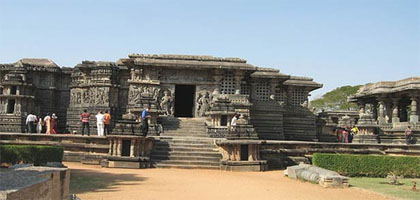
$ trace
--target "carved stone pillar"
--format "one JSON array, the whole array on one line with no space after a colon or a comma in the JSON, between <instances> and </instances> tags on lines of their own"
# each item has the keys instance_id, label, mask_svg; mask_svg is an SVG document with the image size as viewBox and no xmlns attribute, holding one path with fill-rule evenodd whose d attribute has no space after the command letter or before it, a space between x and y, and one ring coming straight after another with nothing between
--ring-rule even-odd
<instances>
[{"instance_id":1,"label":"carved stone pillar","mask_svg":"<svg viewBox=\"0 0 420 200\"><path fill-rule=\"evenodd\" d=\"M115 138L111 139L113 140L113 150L112 155L115 156L117 155L118 143L117 139Z\"/></svg>"},{"instance_id":2,"label":"carved stone pillar","mask_svg":"<svg viewBox=\"0 0 420 200\"><path fill-rule=\"evenodd\" d=\"M113 153L113 140L111 139L109 139L109 155L111 155L112 157Z\"/></svg>"},{"instance_id":3,"label":"carved stone pillar","mask_svg":"<svg viewBox=\"0 0 420 200\"><path fill-rule=\"evenodd\" d=\"M385 116L385 102L382 100L379 101L378 117L377 119L379 124L384 124L386 123Z\"/></svg>"},{"instance_id":4,"label":"carved stone pillar","mask_svg":"<svg viewBox=\"0 0 420 200\"><path fill-rule=\"evenodd\" d=\"M122 139L118 138L116 139L117 145L117 156L121 156L122 150Z\"/></svg>"},{"instance_id":5,"label":"carved stone pillar","mask_svg":"<svg viewBox=\"0 0 420 200\"><path fill-rule=\"evenodd\" d=\"M256 102L257 96L256 90L257 86L258 83L255 81L254 81L250 83L251 87L251 98L254 102L255 100Z\"/></svg>"},{"instance_id":6,"label":"carved stone pillar","mask_svg":"<svg viewBox=\"0 0 420 200\"><path fill-rule=\"evenodd\" d=\"M213 75L216 84L215 87L215 91L214 89L213 94L220 94L221 86L221 82L223 79L223 71L218 69L214 71L214 77Z\"/></svg>"},{"instance_id":7,"label":"carved stone pillar","mask_svg":"<svg viewBox=\"0 0 420 200\"><path fill-rule=\"evenodd\" d=\"M130 157L134 157L135 156L135 152L133 151L135 151L135 147L136 141L135 139L131 139L130 146Z\"/></svg>"},{"instance_id":8,"label":"carved stone pillar","mask_svg":"<svg viewBox=\"0 0 420 200\"><path fill-rule=\"evenodd\" d=\"M235 70L235 76L234 74L235 82L235 94L241 94L241 82L243 78L244 74L243 71L241 71L237 70L236 72Z\"/></svg>"},{"instance_id":9,"label":"carved stone pillar","mask_svg":"<svg viewBox=\"0 0 420 200\"><path fill-rule=\"evenodd\" d=\"M393 98L392 100L393 104L392 113L392 123L400 122L399 113L399 98Z\"/></svg>"},{"instance_id":10,"label":"carved stone pillar","mask_svg":"<svg viewBox=\"0 0 420 200\"><path fill-rule=\"evenodd\" d=\"M419 122L419 116L417 114L417 110L418 98L417 96L413 96L410 98L411 102L411 107L410 122L415 123Z\"/></svg>"},{"instance_id":11,"label":"carved stone pillar","mask_svg":"<svg viewBox=\"0 0 420 200\"><path fill-rule=\"evenodd\" d=\"M274 98L275 96L276 87L278 82L278 81L274 79L271 79L270 86L270 95L274 95ZM274 99L275 101L275 97Z\"/></svg>"},{"instance_id":12,"label":"carved stone pillar","mask_svg":"<svg viewBox=\"0 0 420 200\"><path fill-rule=\"evenodd\" d=\"M391 103L388 99L388 101L385 101L386 115L386 120L387 118L386 122L388 123L391 123L392 115L392 101Z\"/></svg>"}]
</instances>

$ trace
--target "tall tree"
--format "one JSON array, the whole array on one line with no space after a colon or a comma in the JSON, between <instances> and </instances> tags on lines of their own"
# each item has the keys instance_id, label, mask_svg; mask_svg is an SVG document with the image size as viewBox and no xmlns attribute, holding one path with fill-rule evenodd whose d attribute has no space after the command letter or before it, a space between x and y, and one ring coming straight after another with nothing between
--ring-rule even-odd
<instances>
[{"instance_id":1,"label":"tall tree","mask_svg":"<svg viewBox=\"0 0 420 200\"><path fill-rule=\"evenodd\" d=\"M320 98L314 100L310 102L310 107L315 109L319 111L322 110L355 110L357 109L357 105L355 103L351 103L347 102L347 98L351 95L355 94L357 92L361 85L356 85L358 86L345 86L339 87L325 94Z\"/></svg>"}]
</instances>

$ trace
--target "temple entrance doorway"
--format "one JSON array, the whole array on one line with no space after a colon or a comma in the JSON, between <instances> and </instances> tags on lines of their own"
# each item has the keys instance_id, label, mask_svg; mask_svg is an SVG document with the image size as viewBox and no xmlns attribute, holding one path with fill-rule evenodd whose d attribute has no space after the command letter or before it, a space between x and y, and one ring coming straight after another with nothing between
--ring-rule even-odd
<instances>
[{"instance_id":1,"label":"temple entrance doorway","mask_svg":"<svg viewBox=\"0 0 420 200\"><path fill-rule=\"evenodd\" d=\"M196 88L195 85L175 85L175 103L174 107L175 111L175 117L193 117L194 101L195 92Z\"/></svg>"}]
</instances>

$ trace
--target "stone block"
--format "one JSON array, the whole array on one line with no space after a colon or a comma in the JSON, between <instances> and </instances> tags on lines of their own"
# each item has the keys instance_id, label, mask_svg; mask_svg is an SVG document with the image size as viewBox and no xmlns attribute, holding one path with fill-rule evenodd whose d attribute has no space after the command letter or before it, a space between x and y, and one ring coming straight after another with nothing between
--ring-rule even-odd
<instances>
[{"instance_id":1,"label":"stone block","mask_svg":"<svg viewBox=\"0 0 420 200\"><path fill-rule=\"evenodd\" d=\"M140 162L121 161L109 161L108 167L113 168L121 168L138 169L142 167L142 166Z\"/></svg>"},{"instance_id":2,"label":"stone block","mask_svg":"<svg viewBox=\"0 0 420 200\"><path fill-rule=\"evenodd\" d=\"M323 187L329 188L330 187L349 187L349 178L344 176L339 176L341 175L335 176L321 175L319 180L319 184Z\"/></svg>"},{"instance_id":3,"label":"stone block","mask_svg":"<svg viewBox=\"0 0 420 200\"><path fill-rule=\"evenodd\" d=\"M297 165L295 166L291 166L286 169L288 177L294 179L298 179L298 175L299 177L301 173L305 170L306 170L306 167L304 166Z\"/></svg>"}]
</instances>

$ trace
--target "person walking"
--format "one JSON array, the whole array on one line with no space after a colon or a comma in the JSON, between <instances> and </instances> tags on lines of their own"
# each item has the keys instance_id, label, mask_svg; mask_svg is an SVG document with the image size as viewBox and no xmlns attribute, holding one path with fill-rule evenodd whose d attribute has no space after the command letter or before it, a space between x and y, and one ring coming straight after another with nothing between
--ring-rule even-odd
<instances>
[{"instance_id":1,"label":"person walking","mask_svg":"<svg viewBox=\"0 0 420 200\"><path fill-rule=\"evenodd\" d=\"M82 123L82 128L81 132L83 137L84 135L85 129L87 129L87 135L90 136L90 128L89 123L90 113L88 113L86 109L85 109L83 113L81 114L80 119Z\"/></svg>"},{"instance_id":2,"label":"person walking","mask_svg":"<svg viewBox=\"0 0 420 200\"><path fill-rule=\"evenodd\" d=\"M104 116L104 123L105 129L104 136L109 135L111 132L111 115L110 115L108 110L106 110Z\"/></svg>"},{"instance_id":3,"label":"person walking","mask_svg":"<svg viewBox=\"0 0 420 200\"><path fill-rule=\"evenodd\" d=\"M38 121L36 129L38 134L41 134L43 129L44 123L44 122L41 116L39 116L38 119Z\"/></svg>"},{"instance_id":4,"label":"person walking","mask_svg":"<svg viewBox=\"0 0 420 200\"><path fill-rule=\"evenodd\" d=\"M150 117L149 111L150 107L148 105L143 111L141 116L142 122L142 132L144 137L146 137L148 132L149 127L148 120L151 116Z\"/></svg>"},{"instance_id":5,"label":"person walking","mask_svg":"<svg viewBox=\"0 0 420 200\"><path fill-rule=\"evenodd\" d=\"M405 137L406 143L407 145L411 144L412 140L411 142L413 136L413 132L410 126L409 125L405 131Z\"/></svg>"},{"instance_id":6,"label":"person walking","mask_svg":"<svg viewBox=\"0 0 420 200\"><path fill-rule=\"evenodd\" d=\"M97 125L97 130L98 136L104 136L104 116L102 111L101 111L96 115Z\"/></svg>"},{"instance_id":7,"label":"person walking","mask_svg":"<svg viewBox=\"0 0 420 200\"><path fill-rule=\"evenodd\" d=\"M54 112L51 117L51 134L57 134L58 118Z\"/></svg>"},{"instance_id":8,"label":"person walking","mask_svg":"<svg viewBox=\"0 0 420 200\"><path fill-rule=\"evenodd\" d=\"M27 116L26 120L26 124L28 128L28 133L35 133L36 131L36 127L37 117L31 113Z\"/></svg>"},{"instance_id":9,"label":"person walking","mask_svg":"<svg viewBox=\"0 0 420 200\"><path fill-rule=\"evenodd\" d=\"M46 128L46 134L51 134L51 127L52 129L51 124L51 117L49 113L47 113L47 114L44 118L44 120Z\"/></svg>"}]
</instances>

